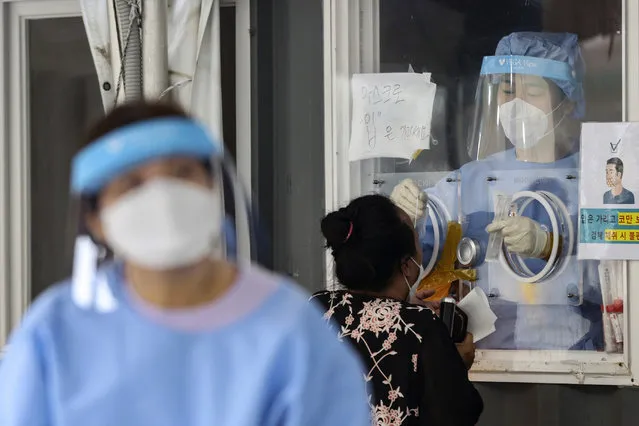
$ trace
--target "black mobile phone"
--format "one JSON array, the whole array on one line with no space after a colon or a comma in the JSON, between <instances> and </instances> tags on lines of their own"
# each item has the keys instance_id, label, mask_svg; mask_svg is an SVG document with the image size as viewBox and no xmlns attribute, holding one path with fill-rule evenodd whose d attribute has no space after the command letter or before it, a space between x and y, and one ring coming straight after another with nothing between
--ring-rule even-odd
<instances>
[{"instance_id":1,"label":"black mobile phone","mask_svg":"<svg viewBox=\"0 0 639 426\"><path fill-rule=\"evenodd\" d=\"M468 317L457 305L455 299L451 297L446 297L441 301L440 310L440 317L447 328L450 336L454 343L459 343L463 342L467 334Z\"/></svg>"}]
</instances>

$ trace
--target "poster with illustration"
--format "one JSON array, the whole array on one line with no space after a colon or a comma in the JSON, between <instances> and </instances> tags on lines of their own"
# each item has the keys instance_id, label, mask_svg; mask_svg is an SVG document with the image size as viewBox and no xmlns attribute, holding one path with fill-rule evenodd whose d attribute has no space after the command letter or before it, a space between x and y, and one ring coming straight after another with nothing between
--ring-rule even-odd
<instances>
[{"instance_id":1,"label":"poster with illustration","mask_svg":"<svg viewBox=\"0 0 639 426\"><path fill-rule=\"evenodd\" d=\"M578 256L582 259L608 259L639 260L639 190L639 123L583 123L581 135L580 207L579 228L580 242Z\"/></svg>"}]
</instances>

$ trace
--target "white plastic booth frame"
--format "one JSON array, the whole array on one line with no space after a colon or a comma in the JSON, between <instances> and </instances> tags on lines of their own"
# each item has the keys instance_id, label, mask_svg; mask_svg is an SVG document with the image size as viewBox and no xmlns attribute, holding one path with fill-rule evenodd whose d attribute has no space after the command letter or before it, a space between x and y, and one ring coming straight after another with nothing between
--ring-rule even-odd
<instances>
[{"instance_id":1,"label":"white plastic booth frame","mask_svg":"<svg viewBox=\"0 0 639 426\"><path fill-rule=\"evenodd\" d=\"M323 11L324 33L325 139L325 189L326 211L330 212L345 205L353 198L361 194L373 192L373 162L348 162L348 145L350 136L351 106L350 78L353 73L379 72L379 0L324 0ZM631 308L639 305L639 287L632 288L627 284L639 281L639 262L626 262L625 274L626 302L624 333L624 354L608 354L601 352L561 351L509 351L479 350L471 373L471 380L479 382L505 382L639 386L639 311ZM639 121L639 80L630 77L639 75L639 1L623 0L623 116L625 121ZM331 254L326 254L327 288L333 287Z\"/></svg>"},{"instance_id":2,"label":"white plastic booth frame","mask_svg":"<svg viewBox=\"0 0 639 426\"><path fill-rule=\"evenodd\" d=\"M29 74L27 25L30 20L73 17L83 18L80 0L0 0L0 358L10 332L20 321L31 301L30 273L32 265L30 257L30 161ZM237 168L240 179L248 193L251 193L251 137L250 16L250 0L218 0L220 7L236 6L236 118Z\"/></svg>"}]
</instances>

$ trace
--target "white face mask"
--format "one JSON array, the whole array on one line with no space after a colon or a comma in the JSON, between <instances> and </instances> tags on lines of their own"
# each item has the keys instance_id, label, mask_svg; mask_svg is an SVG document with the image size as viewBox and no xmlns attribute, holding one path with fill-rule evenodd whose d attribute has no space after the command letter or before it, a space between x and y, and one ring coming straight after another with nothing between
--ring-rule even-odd
<instances>
[{"instance_id":1,"label":"white face mask","mask_svg":"<svg viewBox=\"0 0 639 426\"><path fill-rule=\"evenodd\" d=\"M121 257L137 265L156 270L168 270L191 265L211 255L213 246L221 236L223 215L219 195L210 189L173 178L157 178L125 194L112 205L103 209L100 215L107 244Z\"/></svg>"},{"instance_id":2,"label":"white face mask","mask_svg":"<svg viewBox=\"0 0 639 426\"><path fill-rule=\"evenodd\" d=\"M535 106L518 98L514 99L499 106L499 119L506 136L515 147L519 149L530 148L534 146L544 137L553 131L561 121L563 116L552 129L548 130L549 117L561 104L548 114Z\"/></svg>"},{"instance_id":3,"label":"white face mask","mask_svg":"<svg viewBox=\"0 0 639 426\"><path fill-rule=\"evenodd\" d=\"M407 301L410 301L412 297L416 292L417 288L419 284L423 279L426 275L426 272L423 266L419 263L413 258L411 257L411 261L417 265L419 269L419 273L417 278L413 284L411 285L408 281L407 277L404 275L405 281L409 289L409 292L407 297Z\"/></svg>"}]
</instances>

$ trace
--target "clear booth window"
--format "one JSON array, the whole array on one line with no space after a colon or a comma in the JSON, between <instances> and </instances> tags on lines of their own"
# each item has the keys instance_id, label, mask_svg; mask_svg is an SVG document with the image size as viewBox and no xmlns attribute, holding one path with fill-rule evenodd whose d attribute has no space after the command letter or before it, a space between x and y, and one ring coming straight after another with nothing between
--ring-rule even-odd
<instances>
[{"instance_id":1,"label":"clear booth window","mask_svg":"<svg viewBox=\"0 0 639 426\"><path fill-rule=\"evenodd\" d=\"M376 96L381 104L393 104L398 112L405 98L409 103L409 84L414 84L423 108L414 108L406 113L432 116L426 128L379 126L375 135L370 132L379 116L372 110L361 116L368 150L379 149L382 154L353 158L353 133L350 144L351 163L361 170L361 192L378 191L407 201L416 188L428 194L427 208L420 210L414 202L399 203L416 222L428 274L419 286L436 289L436 298L449 295L459 298L479 287L495 315L494 326L477 344L481 349L564 350L623 352L623 310L610 307L620 305L625 289L610 283L610 278L623 275L618 262L578 261L578 224L580 168L580 134L582 122L623 122L622 27L622 1L530 0L379 0L378 72L420 74L399 88L388 87L386 100L382 82L378 89L360 89L369 104ZM384 152L394 138L419 137L424 133L412 152L395 155ZM353 124L359 113L353 88ZM354 76L352 84L368 85Z\"/></svg>"}]
</instances>

